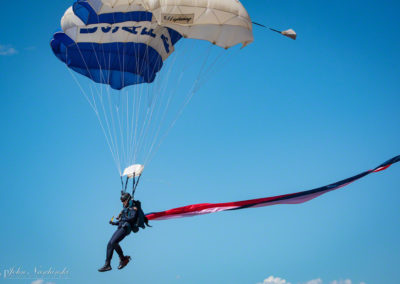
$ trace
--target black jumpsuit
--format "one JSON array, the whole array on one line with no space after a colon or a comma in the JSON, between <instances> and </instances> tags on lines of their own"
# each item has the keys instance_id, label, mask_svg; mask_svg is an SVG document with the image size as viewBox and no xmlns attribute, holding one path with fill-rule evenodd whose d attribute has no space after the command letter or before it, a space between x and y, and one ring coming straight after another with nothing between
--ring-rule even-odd
<instances>
[{"instance_id":1,"label":"black jumpsuit","mask_svg":"<svg viewBox=\"0 0 400 284\"><path fill-rule=\"evenodd\" d=\"M111 223L118 226L118 229L114 233L107 245L106 262L108 264L110 264L113 254L114 249L119 256L121 260L125 257L124 256L122 249L119 244L127 235L129 235L132 230L131 224L137 216L135 208L134 210L134 205L132 201L130 201L129 206L122 210L120 218L118 222Z\"/></svg>"}]
</instances>

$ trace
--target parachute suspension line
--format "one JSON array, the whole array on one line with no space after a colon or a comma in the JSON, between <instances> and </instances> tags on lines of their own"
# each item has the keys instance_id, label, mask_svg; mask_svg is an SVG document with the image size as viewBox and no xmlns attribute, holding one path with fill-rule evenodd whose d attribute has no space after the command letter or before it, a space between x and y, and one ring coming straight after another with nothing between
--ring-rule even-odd
<instances>
[{"instance_id":1,"label":"parachute suspension line","mask_svg":"<svg viewBox=\"0 0 400 284\"><path fill-rule=\"evenodd\" d=\"M119 159L118 151L117 147L116 147L111 135L110 134L110 139L112 143L114 150L117 150L115 156L111 150L114 160L120 173L121 173L121 169ZM90 77L94 82L94 80L91 74L86 61L78 45L76 43L77 50L78 50L83 61L86 69L90 75ZM97 116L102 128L104 129L104 128L101 121L98 110L97 111L97 106L95 106L95 112ZM91 91L93 99L94 105L96 100L95 99L93 93L92 84L91 86ZM101 66L98 59L96 54L96 59L101 69ZM109 131L109 126L108 122L106 119L106 124ZM104 110L104 117L107 119L107 116ZM97 92L98 96L99 95L100 91L96 88ZM101 85L100 88L99 86L101 93L103 89ZM95 51L94 47L92 42L92 49ZM103 132L105 135L107 141L107 136L103 130ZM104 109L104 106L101 99L101 102L103 106L103 111Z\"/></svg>"},{"instance_id":2,"label":"parachute suspension line","mask_svg":"<svg viewBox=\"0 0 400 284\"><path fill-rule=\"evenodd\" d=\"M158 134L159 131L154 129L160 126L161 128L161 123L153 125L153 121L158 120L162 111L161 106L165 99L166 94L165 90L168 86L168 82L169 74L167 77L161 76L162 80L158 76L154 85L148 84L147 93L143 92L144 84L139 85L139 88L134 88L134 92L140 92L141 95L135 96L135 108L143 109L143 112L137 111L135 117L141 116L144 118L134 120L134 116L131 117L131 126L133 129L133 122L135 122L135 131L130 131L135 135L131 135L134 137L133 142L128 143L130 149L134 148L134 153L129 155L135 162L138 153L148 152L149 145L153 146L159 135ZM170 66L168 74L172 72L174 64L169 64ZM139 97L141 103L137 103L136 97ZM142 103L146 105L145 109L141 107ZM142 151L144 146L146 147L146 151ZM171 101L171 97L169 97L167 102ZM168 110L168 107L164 112L165 114ZM169 63L171 63L172 59L169 59ZM169 107L169 103L165 105ZM129 150L131 154L132 150ZM176 57L174 57L175 61Z\"/></svg>"},{"instance_id":3,"label":"parachute suspension line","mask_svg":"<svg viewBox=\"0 0 400 284\"><path fill-rule=\"evenodd\" d=\"M141 108L142 97L138 92L140 90L136 89L137 93L136 94L137 98L138 96L139 101L137 105L135 120L135 127L134 138L134 142L132 146L133 156L133 161L137 160L136 159L136 151L138 140L138 136L139 120ZM137 88L139 88L138 86Z\"/></svg>"},{"instance_id":4,"label":"parachute suspension line","mask_svg":"<svg viewBox=\"0 0 400 284\"><path fill-rule=\"evenodd\" d=\"M162 114L160 122L164 121L165 118L168 111L170 107L171 99L172 101L175 95L177 86L180 84L180 81L182 77L180 73L178 82L174 85L174 88L172 92L168 97L166 105ZM154 144L157 140L162 127L162 123L159 123L157 128L155 131L151 145L147 154L145 158L145 164L151 154ZM172 62L169 67L168 74L168 75L165 80L167 83L171 72L178 56L176 55L175 55ZM168 83L164 84L164 90L161 92L164 94L168 85ZM162 83L158 84L162 85ZM159 110L161 109L160 107Z\"/></svg>"},{"instance_id":5,"label":"parachute suspension line","mask_svg":"<svg viewBox=\"0 0 400 284\"><path fill-rule=\"evenodd\" d=\"M185 44L184 48L174 52L166 62L169 66L166 70L164 66L164 72L163 76L159 76L155 87L158 94L163 95L159 97L161 102L158 105L157 111L155 115L155 120L161 122L154 126L152 133L152 140L149 141L148 151L146 151L145 164L149 158L160 135L163 123L170 108L172 100L174 99L176 92L182 78L183 70L188 68L191 64L184 64L181 73L177 72L178 78L177 82L170 80L170 76L173 70L176 71L180 71L176 67L176 63L178 59L182 60L188 54L189 54L188 50L192 51L193 48L189 49L190 44ZM196 41L190 41L193 43ZM183 62L187 62L185 59Z\"/></svg>"},{"instance_id":6,"label":"parachute suspension line","mask_svg":"<svg viewBox=\"0 0 400 284\"><path fill-rule=\"evenodd\" d=\"M162 90L157 88L159 80L156 80L156 82L155 86L149 86L149 88L147 88L147 97L148 97L150 101L148 103L149 111L149 115L148 119L146 119L144 127L144 131L142 135L139 135L142 137L141 142L142 143L146 145L140 146L143 144L140 144L139 149L143 150L144 153L148 152L147 151L146 144L147 146L149 142L150 144L149 130L154 120L155 112L159 107L160 103L159 103L165 92ZM154 70L155 66L154 65L152 72L154 72Z\"/></svg>"},{"instance_id":7,"label":"parachute suspension line","mask_svg":"<svg viewBox=\"0 0 400 284\"><path fill-rule=\"evenodd\" d=\"M222 56L222 54L226 51L222 48L218 55L214 60L213 59L206 70L206 67L211 53L211 49L214 47L211 45L209 45L207 50L206 53L206 58L203 62L201 69L200 69L196 79L191 89L191 96L192 96L203 86L205 82L207 77L205 76L210 76L211 72L211 71L215 71L214 67L219 60ZM185 106L190 102L191 98L190 96L187 101Z\"/></svg>"},{"instance_id":8,"label":"parachute suspension line","mask_svg":"<svg viewBox=\"0 0 400 284\"><path fill-rule=\"evenodd\" d=\"M133 121L135 126L135 127L133 139L133 143L131 145L131 155L133 155L133 159L132 164L136 159L136 154L135 149L137 148L138 138L139 120L140 116L142 99L142 95L141 91L142 87L140 83L140 85L135 85L134 88L134 95L137 100L135 103L135 120L133 116L132 118L132 128L133 126ZM135 51L136 71L138 74L140 71L141 67L139 63L139 57L137 56L139 52L139 48L138 46L134 48ZM139 35L138 38L139 40Z\"/></svg>"},{"instance_id":9,"label":"parachute suspension line","mask_svg":"<svg viewBox=\"0 0 400 284\"><path fill-rule=\"evenodd\" d=\"M149 151L147 155L145 160L144 165L147 165L150 160L151 160L153 156L154 146L157 141L158 140L155 138L152 143ZM165 131L160 140L157 147L156 152L164 140L164 139L168 134L170 130L173 126L173 124L166 130L168 131ZM175 89L179 87L178 86L182 77L181 75L185 72L183 71L188 68L184 66L181 70L177 84L175 84ZM159 129L157 132L157 137L158 139L159 133L161 130L161 125L159 125ZM175 55L175 59L178 58L179 54L180 53L176 53ZM188 92L185 99L186 101L187 96L191 96L190 95ZM173 68L173 65L171 63L170 70ZM183 52L183 55L188 54L188 53ZM189 66L191 64L186 64L186 66ZM172 99L172 96L170 96L170 99ZM173 92L173 96L175 93L176 92ZM183 50L186 51L186 49ZM167 87L167 82L166 85Z\"/></svg>"},{"instance_id":10,"label":"parachute suspension line","mask_svg":"<svg viewBox=\"0 0 400 284\"><path fill-rule=\"evenodd\" d=\"M167 105L162 116L161 121L164 121L166 115L170 106L170 102L172 101L174 97L177 92L178 87L183 77L184 72L188 67L191 64L184 64L180 72L178 77L178 81L174 84L173 83L173 88L171 94L169 95ZM165 81L164 88L166 89L168 85L169 80L169 76L171 72L175 65L175 63L179 56L182 62L186 62L186 60L182 61L181 57L183 56L183 60L184 59L188 59L184 57L190 53L188 51L194 49L192 48L189 49L190 44L187 44L183 50L181 51L182 55L178 54L180 53L175 51L173 60L169 67L168 73L168 77L164 77L163 76L164 80L160 85L162 85ZM147 165L149 158L153 152L154 146L157 141L161 131L162 125L161 123L160 123L157 130L148 152L145 159L144 165ZM196 41L190 41L193 43Z\"/></svg>"},{"instance_id":11,"label":"parachute suspension line","mask_svg":"<svg viewBox=\"0 0 400 284\"><path fill-rule=\"evenodd\" d=\"M161 92L155 92L153 88L152 93L150 93L150 87L147 88L147 93L146 97L148 100L146 106L146 115L142 125L141 130L139 135L139 139L136 151L142 152L146 152L146 148L145 150L146 144L144 143L148 143L148 132L149 128L152 124L153 119L154 111L158 105L158 101L162 94ZM154 65L152 72L156 71L154 69L156 65ZM146 53L148 53L148 48L146 48Z\"/></svg>"},{"instance_id":12,"label":"parachute suspension line","mask_svg":"<svg viewBox=\"0 0 400 284\"><path fill-rule=\"evenodd\" d=\"M119 144L120 142L117 135L116 134L114 116L112 108L113 108L112 103L111 97L110 88L102 84L102 92L100 98L102 104L102 108L105 116L107 120L107 123L109 130L110 137L113 137L113 141L115 141L115 147L119 163L120 173L121 171L121 163L122 163L119 151ZM107 96L108 107L108 112L106 108L104 104L105 100L104 99L105 96ZM110 81L111 72L108 72L108 78L107 83L111 82ZM109 56L108 65L109 66L111 66L111 56ZM105 59L105 54L104 47L103 48L103 56ZM103 90L105 94L107 95L103 95ZM110 113L108 117L107 112ZM109 127L110 123L112 127ZM101 69L101 73L103 73Z\"/></svg>"},{"instance_id":13,"label":"parachute suspension line","mask_svg":"<svg viewBox=\"0 0 400 284\"><path fill-rule=\"evenodd\" d=\"M104 120L108 131L108 135L103 131L107 141L111 141L112 149L111 151L116 164L118 169L121 175L121 165L124 161L120 159L119 146L122 137L118 138L116 134L116 129L114 115L112 109L112 101L109 87L104 86L104 83L100 84L100 91L96 91L101 104L101 108ZM107 80L103 77L104 75L101 64L94 46L92 42L92 48L95 55L96 60L99 67L102 82L110 83L110 72L108 72L108 76ZM108 115L106 110L104 97L104 93L107 93L108 101L108 107L110 115ZM101 45L104 63L106 63L106 59L104 47L105 46ZM84 62L89 74L90 74L85 60L78 46L78 49ZM111 66L111 56L109 56L108 61L108 66ZM117 45L118 58L120 61L119 50L119 45ZM103 125L101 118L99 117L100 124ZM119 113L117 108L117 114L119 119ZM121 63L119 60L119 64L121 67ZM104 88L108 89L105 92ZM93 80L91 74L90 76ZM121 148L124 150L124 147ZM125 157L121 157L122 159ZM122 133L122 131L119 132Z\"/></svg>"},{"instance_id":14,"label":"parachute suspension line","mask_svg":"<svg viewBox=\"0 0 400 284\"><path fill-rule=\"evenodd\" d=\"M109 109L108 112L110 113L111 123L111 128L112 134L116 143L116 151L118 158L120 166L121 164L119 147L119 142L117 138L115 123L114 116L112 109L112 102L111 97L110 88L106 88L107 92L108 108ZM103 96L102 95L101 100L102 104L104 113L106 114L107 113L105 109L103 98ZM108 118L107 121L108 123Z\"/></svg>"},{"instance_id":15,"label":"parachute suspension line","mask_svg":"<svg viewBox=\"0 0 400 284\"><path fill-rule=\"evenodd\" d=\"M71 75L75 82L77 84L85 98L94 112L97 112L97 110L90 99L89 98L89 97L78 80L75 75L71 70L72 69L68 68L67 69Z\"/></svg>"},{"instance_id":16,"label":"parachute suspension line","mask_svg":"<svg viewBox=\"0 0 400 284\"><path fill-rule=\"evenodd\" d=\"M121 168L121 161L119 153L118 141L115 130L113 115L111 103L111 99L110 88L106 86L103 84L101 84L101 93L98 93L99 99L101 103L102 108L108 131L110 138L113 142L118 163L118 168L121 176L122 169ZM109 115L107 113L106 107L104 103L105 99L106 95L108 99ZM111 64L111 56L109 56L108 61L109 67ZM110 81L110 71L108 74L107 82L109 83ZM105 56L104 52L103 50L103 55L105 59ZM111 123L111 128L110 126Z\"/></svg>"},{"instance_id":17,"label":"parachute suspension line","mask_svg":"<svg viewBox=\"0 0 400 284\"><path fill-rule=\"evenodd\" d=\"M110 142L107 135L101 119L99 113L96 103L96 100L93 94L92 84L91 87L91 93L93 101L92 103L90 100L86 92L82 87L79 81L75 76L70 69L69 67L68 69L74 80L78 85L81 90L82 93L94 111L102 129L103 133L106 138L106 141L118 170L121 174L121 170L120 165L118 161L118 155L115 155L115 150L114 152L115 146L112 139L111 140L111 144ZM89 75L90 73L87 63L78 45L76 43L77 50L78 50L83 61L86 69L88 71ZM93 81L93 77L90 75L90 77Z\"/></svg>"},{"instance_id":18,"label":"parachute suspension line","mask_svg":"<svg viewBox=\"0 0 400 284\"><path fill-rule=\"evenodd\" d=\"M127 161L128 165L130 163L129 148L129 142L128 138L130 134L129 121L129 96L127 90L125 90L124 93L125 93L126 101L126 119L125 123L126 129L126 135L125 140L126 138L127 152Z\"/></svg>"},{"instance_id":19,"label":"parachute suspension line","mask_svg":"<svg viewBox=\"0 0 400 284\"><path fill-rule=\"evenodd\" d=\"M146 115L144 119L140 119L140 111L142 108L139 104L139 115L138 122L140 122L138 126L138 132L139 130L138 136L136 140L135 146L135 150L134 157L135 155L134 162L136 159L136 155L141 143L140 143L143 131L143 129L146 119L148 115L148 109L146 106L145 111ZM143 87L141 83L138 87L139 94L137 94L141 97L143 97L140 101L141 104L144 100L144 104L147 96L146 96L143 91L144 85ZM138 72L139 74L143 70L143 66L144 62L140 63L142 64L138 64ZM146 58L148 55L148 49L147 47L145 53L144 57ZM138 58L137 54L135 57Z\"/></svg>"},{"instance_id":20,"label":"parachute suspension line","mask_svg":"<svg viewBox=\"0 0 400 284\"><path fill-rule=\"evenodd\" d=\"M83 11L91 6L90 23L77 20L83 16L76 12L75 5L67 10L63 17L61 27L69 29L54 36L51 46L56 56L73 70L89 78L94 83L90 86L90 92L83 94L93 110L94 110L117 168L121 175L122 167L137 161L144 162L150 161L157 150L195 94L208 78L216 62L209 64L210 48L204 63L198 58L203 53L189 50L190 60L196 64L177 61L187 53L174 52L177 44L185 48L191 41L196 47L205 47L209 40L218 39L218 44L226 47L236 44L236 41L251 42L253 38L250 28L246 31L220 19L226 17L225 13L212 9L215 16L206 27L195 19L191 25L195 31L189 31L186 36L181 36L185 30L179 23L173 29L154 20L160 16L158 8L147 10L133 0L115 1L105 10L97 9L108 1L98 0L99 7L92 3L88 6L82 5ZM183 10L198 11L198 0L191 3L178 3L172 4L180 14ZM243 17L242 23L237 23L239 27L247 28L252 25L249 17ZM241 15L244 8L240 7L239 11L228 11L233 18ZM186 80L182 76L186 69L195 80ZM184 93L178 85L175 80L187 89ZM233 36L233 40L225 35L225 31ZM111 19L103 21L103 15ZM120 14L124 15L123 19L117 19ZM239 33L241 39L234 37ZM195 71L201 66L200 73ZM143 13L151 17L142 17ZM200 38L194 41L190 38ZM135 27L128 27L134 23ZM207 12L203 11L200 17ZM85 86L87 92L89 87Z\"/></svg>"},{"instance_id":21,"label":"parachute suspension line","mask_svg":"<svg viewBox=\"0 0 400 284\"><path fill-rule=\"evenodd\" d=\"M133 157L133 154L134 148L136 145L137 122L138 116L138 107L141 97L138 97L136 88L134 88L134 96L133 101L134 99L133 109L134 109L132 114L131 123L131 129L130 148L130 157ZM131 158L130 164L134 163L133 162L133 158Z\"/></svg>"},{"instance_id":22,"label":"parachute suspension line","mask_svg":"<svg viewBox=\"0 0 400 284\"><path fill-rule=\"evenodd\" d=\"M143 118L139 119L141 123L139 125L139 132L137 135L137 139L136 146L134 150L134 160L135 162L137 158L139 153L143 153L143 149L144 147L143 145L146 141L146 137L148 125L150 125L153 111L154 107L153 103L154 101L154 97L153 99L149 98L150 94L150 88L146 88L148 89L144 90L141 91L143 97L142 102L143 100L143 108L140 107L140 109L143 109L144 113L142 111L142 117Z\"/></svg>"},{"instance_id":23,"label":"parachute suspension line","mask_svg":"<svg viewBox=\"0 0 400 284\"><path fill-rule=\"evenodd\" d=\"M118 164L118 169L121 176L121 163L120 156L118 150L118 139L116 135L115 134L115 128L113 118L113 114L111 110L110 112L112 123L112 127L111 127L110 129L109 123L110 125L109 120L104 104L104 96L103 94L105 93L104 89L107 89L107 92L110 97L109 91L109 87L105 86L104 84L100 84L101 86L101 93L98 93L99 99L102 105L103 114L106 121L107 126L110 139L113 141L114 148L114 152L116 153ZM111 72L108 72L108 76L107 81L105 80L103 70L101 69L101 65L98 58L96 53L97 64L98 63L100 69L100 73L102 77L102 81L105 82L110 83L110 80ZM104 62L106 62L105 50L103 45L101 45L103 57ZM111 57L109 54L108 59L108 66L111 66ZM111 130L111 128L114 129L113 130L114 135L112 135ZM92 47L95 53L95 50L93 45L92 43Z\"/></svg>"},{"instance_id":24,"label":"parachute suspension line","mask_svg":"<svg viewBox=\"0 0 400 284\"><path fill-rule=\"evenodd\" d=\"M235 51L230 51L230 55L225 54L223 54L227 52L225 49L221 49L220 53L218 55L213 61L208 68L201 77L200 81L195 91L196 92L203 87L211 76L217 72L217 70L223 66L225 66L229 59L233 56L235 56L231 53L237 53L239 49L233 50ZM222 59L221 63L217 65L217 63ZM219 65L219 68L215 67ZM223 59L224 55L226 57Z\"/></svg>"},{"instance_id":25,"label":"parachute suspension line","mask_svg":"<svg viewBox=\"0 0 400 284\"><path fill-rule=\"evenodd\" d=\"M129 110L128 110L131 103L132 107L131 113L130 115L133 116L134 110L133 111L134 102L134 98L133 94L130 102L129 99L129 95L128 91L125 91L125 94L127 102L127 111L126 126L127 130L126 135L126 142L127 148L128 162L130 165L130 157L131 151L130 153L131 145L130 139L131 135L131 131L130 122Z\"/></svg>"},{"instance_id":26,"label":"parachute suspension line","mask_svg":"<svg viewBox=\"0 0 400 284\"><path fill-rule=\"evenodd\" d=\"M104 96L106 96L102 93L105 93L104 88L105 87L101 86L101 91L97 94L101 108L104 120L107 127L108 135L109 139L112 141L112 145L113 145L117 163L117 167L121 176L122 171L121 170L121 162L119 157L118 146L118 142L115 135L112 134L113 124L114 123L110 123L110 120L108 116L104 102ZM113 113L109 114L112 115L112 114Z\"/></svg>"},{"instance_id":27,"label":"parachute suspension line","mask_svg":"<svg viewBox=\"0 0 400 284\"><path fill-rule=\"evenodd\" d=\"M148 124L145 132L144 137L147 137L150 125L154 117L156 119L161 107L160 107L162 103L162 99L165 95L166 93L166 89L165 87L164 89L157 79L156 87L157 88L153 89L152 108ZM167 80L168 80L170 72L170 69L166 76Z\"/></svg>"},{"instance_id":28,"label":"parachute suspension line","mask_svg":"<svg viewBox=\"0 0 400 284\"><path fill-rule=\"evenodd\" d=\"M143 93L143 86L141 86L145 84L138 84L140 85L135 85L135 92L137 93L134 95L140 97L139 104L137 107L137 111L135 129L134 145L131 146L135 148L133 149L137 149L138 145L138 143L137 132L139 128L141 132L141 130L142 126L138 124L139 122L142 99ZM136 71L139 75L140 74L143 68L143 66L144 62L143 61L140 65L138 60L139 56L139 47L135 48L135 49L136 69L137 67ZM147 48L146 50L145 57L147 54Z\"/></svg>"},{"instance_id":29,"label":"parachute suspension line","mask_svg":"<svg viewBox=\"0 0 400 284\"><path fill-rule=\"evenodd\" d=\"M156 78L155 84L140 84L132 86L133 98L129 100L129 94L127 89L121 91L118 102L113 103L113 96L108 85L100 84L100 91L95 84L100 107L97 107L96 99L93 93L93 89L91 85L92 102L74 75L73 76L89 104L96 113L108 146L120 173L122 172L121 165L126 166L134 162L140 153L144 153L144 165L150 161L191 100L194 95L206 81L206 76L208 77L216 64L222 57L223 49L214 61L208 64L212 45L207 46L206 58L203 62L191 89L187 94L175 118L164 133L162 123L165 119L184 74L191 64L183 64L183 68L174 69L177 59L185 58L190 52L180 52L189 50L189 44L185 44L186 49L182 49L172 54L167 63L169 68L164 68L163 75ZM177 84L170 83L170 77L173 71L181 70L178 77ZM91 44L100 70L100 75L104 76L103 70L93 44ZM144 62L139 63L139 57L135 56L138 73L142 73ZM87 70L93 80L81 51L77 46ZM104 64L107 60L103 45L101 44ZM122 69L125 63L125 51L122 57ZM106 81L102 76L102 81L110 83L110 72ZM148 46L145 50L145 57L149 57ZM111 56L108 56L108 65L111 66ZM197 56L191 56L190 59L196 60ZM120 45L116 51L120 53ZM153 121L161 122L153 125ZM190 40L194 45L196 40ZM133 107L130 113L130 103ZM138 55L137 46L135 50Z\"/></svg>"},{"instance_id":30,"label":"parachute suspension line","mask_svg":"<svg viewBox=\"0 0 400 284\"><path fill-rule=\"evenodd\" d=\"M125 44L123 40L117 47L118 58L116 62L111 62L111 55L106 56L104 45L100 45L102 49L96 51L94 44L91 45L99 68L102 83L94 87L97 91L98 107L92 90L93 103L89 100L89 96L85 96L97 116L111 153L120 173L122 172L121 165L126 166L136 161L139 154L144 156L143 163L147 164L152 158L191 100L194 95L206 81L203 77L210 76L210 72L221 58L222 50L216 60L208 65L212 45L207 46L206 59L202 62L201 67L193 84L183 101L175 117L170 124L166 118L176 94L184 73L192 64L183 64L182 68L174 69L177 60L192 54L189 58L194 61L199 57L197 53L195 54L188 52L182 53L181 51L193 51L188 44L183 45L188 49L182 49L172 54L166 63L169 67L162 69L163 76L157 76L153 84L137 84L132 87L133 99L129 98L129 93L127 89L121 91L115 100L109 86L104 84L104 82L110 83L111 72L106 73L102 69L106 64L108 56L108 66L118 64L121 68L125 67L126 55ZM149 37L145 48L139 55L139 44L134 47L137 74L143 74L146 60L140 60L139 56L149 60ZM77 46L90 77L94 81L85 59L78 45ZM173 72L177 72L177 84L171 83L170 77ZM169 126L165 132L161 122L165 122ZM195 46L198 41L189 39ZM157 64L154 63L152 73L154 73ZM104 61L100 65L101 57L101 52ZM123 83L125 74L121 71ZM103 78L107 73L109 78ZM132 104L132 110L129 109Z\"/></svg>"},{"instance_id":31,"label":"parachute suspension line","mask_svg":"<svg viewBox=\"0 0 400 284\"><path fill-rule=\"evenodd\" d=\"M140 181L141 175L140 175L135 183L135 178L133 181L133 188L132 193L132 197L133 199L138 185Z\"/></svg>"},{"instance_id":32,"label":"parachute suspension line","mask_svg":"<svg viewBox=\"0 0 400 284\"><path fill-rule=\"evenodd\" d=\"M120 134L120 139L119 143L121 143L122 149L121 148L122 154L122 163L124 167L128 165L124 163L126 162L126 157L125 150L124 141L122 129L120 116L119 107L115 106L117 115L116 114L118 123Z\"/></svg>"},{"instance_id":33,"label":"parachute suspension line","mask_svg":"<svg viewBox=\"0 0 400 284\"><path fill-rule=\"evenodd\" d=\"M173 120L170 124L163 136L161 137L160 142L156 145L155 150L155 152L149 156L149 158L145 161L144 165L146 165L150 162L169 133L171 129L172 129L176 122L182 114L184 110L191 100L197 90L195 87L198 83L200 77L205 67L206 63L207 62L211 52L212 45L210 44L206 52L206 59L204 60L195 80L190 91L186 97L184 102L182 106L180 108L177 114Z\"/></svg>"},{"instance_id":34,"label":"parachute suspension line","mask_svg":"<svg viewBox=\"0 0 400 284\"><path fill-rule=\"evenodd\" d=\"M116 155L115 151L115 147L114 142L111 137L108 136L105 129L98 110L95 97L93 93L93 89L91 85L90 84L90 89L93 99L96 109L96 111L95 112L101 127L104 135L108 144L112 155L117 168L119 168L118 158Z\"/></svg>"},{"instance_id":35,"label":"parachute suspension line","mask_svg":"<svg viewBox=\"0 0 400 284\"><path fill-rule=\"evenodd\" d=\"M163 106L163 99L166 97L171 99L171 95L167 93L167 89L170 76L172 72L173 66L175 66L175 61L177 57L175 55L170 62L169 60L170 65L167 74L163 76L163 80L158 80L156 87L156 94L154 103L154 107L150 119L150 123L154 116L154 120L160 122L153 128L160 128L163 120L159 120L160 116L160 112L162 111L162 108L164 108L164 115L168 111L169 107L169 103ZM151 140L148 141L148 145L152 145L156 141L157 137L154 129L150 135ZM147 146L145 153L147 153L143 160L146 160L148 155L151 150L151 146ZM149 126L146 130L145 136L148 136L147 132L149 131ZM154 109L156 111L154 115Z\"/></svg>"},{"instance_id":36,"label":"parachute suspension line","mask_svg":"<svg viewBox=\"0 0 400 284\"><path fill-rule=\"evenodd\" d=\"M121 160L122 158L121 163L123 167L126 166L125 161L125 151L123 135L120 116L121 99L121 95L117 97L117 103L113 104L113 100L111 92L109 87L107 87L108 93L109 104L110 108L115 108L116 118L117 123L119 124L114 127L119 129L119 137L118 134L114 134L116 135L118 141L118 145L121 146L121 155L122 153ZM119 62L118 61L120 67L124 69L124 65L121 65L120 56L120 51L119 44L117 44L117 50ZM122 64L124 63L124 53L123 55ZM113 113L113 110L109 112ZM122 73L123 75L124 77L124 73ZM118 130L115 131L118 132Z\"/></svg>"},{"instance_id":37,"label":"parachute suspension line","mask_svg":"<svg viewBox=\"0 0 400 284\"><path fill-rule=\"evenodd\" d=\"M119 158L115 150L116 148L114 144L114 142L111 136L108 136L104 127L103 121L102 121L98 111L95 99L94 98L94 102L96 106L96 110L95 112L102 130L105 137L111 153L116 166L120 173L121 173L121 170L119 162ZM94 97L93 92L92 85L90 88L93 97ZM109 128L108 126L108 130L109 132Z\"/></svg>"},{"instance_id":38,"label":"parachute suspension line","mask_svg":"<svg viewBox=\"0 0 400 284\"><path fill-rule=\"evenodd\" d=\"M171 127L175 124L177 120L180 116L182 113L184 109L190 101L195 93L196 89L197 91L196 87L200 79L201 74L202 74L205 67L211 52L212 45L210 44L207 50L206 58L203 62L201 67L195 80L189 93L189 95L186 99L178 114Z\"/></svg>"},{"instance_id":39,"label":"parachute suspension line","mask_svg":"<svg viewBox=\"0 0 400 284\"><path fill-rule=\"evenodd\" d=\"M133 88L132 95L133 96L132 115L130 123L126 123L128 124L130 129L129 140L129 157L131 157L133 148L135 146L136 140L136 127L134 128L135 123L137 122L138 112L138 105L140 100L140 96L138 99L138 90L137 85L133 85L132 88ZM138 66L138 60L136 55L135 58L135 66ZM130 158L129 163L129 164L133 164ZM136 49L134 46L135 54L137 54ZM130 120L126 121L129 122L129 121Z\"/></svg>"},{"instance_id":40,"label":"parachute suspension line","mask_svg":"<svg viewBox=\"0 0 400 284\"><path fill-rule=\"evenodd\" d=\"M150 106L148 101L146 101L145 108L145 115L144 119L142 119L141 127L136 148L136 150L135 148L136 153L143 153L143 145L146 141L146 137L148 125L150 124L153 112L154 106L154 105L151 101ZM144 99L148 99L148 95L149 95L148 89L144 91L146 91L146 98Z\"/></svg>"},{"instance_id":41,"label":"parachute suspension line","mask_svg":"<svg viewBox=\"0 0 400 284\"><path fill-rule=\"evenodd\" d=\"M128 191L127 190L128 182L129 182L129 178L127 175L124 187L124 192Z\"/></svg>"},{"instance_id":42,"label":"parachute suspension line","mask_svg":"<svg viewBox=\"0 0 400 284\"><path fill-rule=\"evenodd\" d=\"M123 95L125 91L126 97L126 114L129 115L128 97L126 91L122 90L124 91L121 91L121 96L119 96L120 102L119 106L115 106L116 108L117 115L120 133L120 141L122 148L122 159L123 159L122 163L124 167L128 166L129 165L127 149L124 142L125 139L122 128L123 128L123 123L121 123L121 119L123 121L120 117L120 105L122 109L121 100L122 102L124 98L124 96ZM122 66L120 61L119 62L119 67L120 65L123 71L125 68L125 43L127 42L128 38L128 33L125 38L122 42ZM120 60L120 51L119 44L117 44L117 48L118 58ZM122 72L122 82L125 82L125 72ZM115 19L115 15L113 14L112 13L114 22L116 22ZM125 12L127 12L129 8L129 6L128 5ZM128 141L125 141L127 146ZM125 132L127 137L128 133L126 132ZM122 87L125 88L124 84ZM126 123L129 120L127 119ZM123 113L121 113L122 117Z\"/></svg>"},{"instance_id":43,"label":"parachute suspension line","mask_svg":"<svg viewBox=\"0 0 400 284\"><path fill-rule=\"evenodd\" d=\"M134 103L134 99L133 97L131 102L129 100L129 95L127 90L125 90L126 104L126 113L127 111L126 120L126 142L127 148L128 162L130 165L130 140L129 140L131 133L130 123L129 108L129 103L133 104L132 105L133 107ZM132 116L133 114L133 109L131 114Z\"/></svg>"}]
</instances>

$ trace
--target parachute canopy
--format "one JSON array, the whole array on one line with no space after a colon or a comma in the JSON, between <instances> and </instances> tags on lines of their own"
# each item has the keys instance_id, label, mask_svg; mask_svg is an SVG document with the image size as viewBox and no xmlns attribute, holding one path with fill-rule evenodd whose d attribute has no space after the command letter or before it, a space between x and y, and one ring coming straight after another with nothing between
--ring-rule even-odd
<instances>
[{"instance_id":1,"label":"parachute canopy","mask_svg":"<svg viewBox=\"0 0 400 284\"><path fill-rule=\"evenodd\" d=\"M200 1L194 0L177 0L173 1L157 0L79 0L66 11L61 21L62 32L56 33L51 42L51 46L56 56L73 70L85 76L98 83L108 84L113 88L119 90L130 85L153 82L163 63L174 50L174 45L183 37L208 41L223 48L227 48L241 43L245 46L253 41L252 24L247 12L238 0L221 0L217 1L207 0Z\"/></svg>"},{"instance_id":2,"label":"parachute canopy","mask_svg":"<svg viewBox=\"0 0 400 284\"><path fill-rule=\"evenodd\" d=\"M252 24L249 16L246 10L238 0L176 0L172 1L164 0L87 0L76 2L73 7L74 11L86 25L98 23L100 18L102 22L113 23L127 21L132 21L132 13L140 9L152 14L159 25L173 29L185 37L209 41L224 48L228 48L239 43L246 45L253 41L252 28Z\"/></svg>"}]
</instances>

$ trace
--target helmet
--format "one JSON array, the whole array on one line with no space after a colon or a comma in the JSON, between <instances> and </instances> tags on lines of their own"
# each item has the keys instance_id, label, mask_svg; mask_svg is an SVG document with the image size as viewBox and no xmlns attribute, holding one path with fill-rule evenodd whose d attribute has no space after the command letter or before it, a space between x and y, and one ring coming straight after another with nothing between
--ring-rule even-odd
<instances>
[{"instance_id":1,"label":"helmet","mask_svg":"<svg viewBox=\"0 0 400 284\"><path fill-rule=\"evenodd\" d=\"M131 199L131 195L129 193L125 192L121 192L121 202L124 202Z\"/></svg>"}]
</instances>

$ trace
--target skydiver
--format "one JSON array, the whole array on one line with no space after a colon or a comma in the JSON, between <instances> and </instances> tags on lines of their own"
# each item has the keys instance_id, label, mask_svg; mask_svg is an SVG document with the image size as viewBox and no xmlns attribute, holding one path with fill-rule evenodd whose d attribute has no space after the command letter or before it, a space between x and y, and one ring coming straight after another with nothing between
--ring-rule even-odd
<instances>
[{"instance_id":1,"label":"skydiver","mask_svg":"<svg viewBox=\"0 0 400 284\"><path fill-rule=\"evenodd\" d=\"M125 256L119 244L123 239L131 233L131 231L137 232L138 229L133 227L134 222L138 219L138 213L137 215L138 208L135 201L132 198L130 194L125 192L121 194L121 201L123 205L123 208L117 219L115 223L112 218L109 223L118 227L108 243L106 253L106 260L105 265L97 271L102 272L108 271L112 269L111 265L111 261L113 254L114 249L119 256L120 260L119 264L118 269L124 268L129 262L131 258L130 256Z\"/></svg>"}]
</instances>

